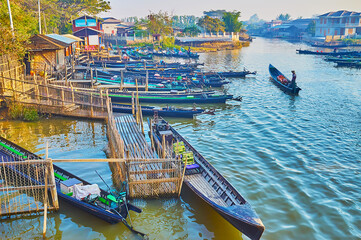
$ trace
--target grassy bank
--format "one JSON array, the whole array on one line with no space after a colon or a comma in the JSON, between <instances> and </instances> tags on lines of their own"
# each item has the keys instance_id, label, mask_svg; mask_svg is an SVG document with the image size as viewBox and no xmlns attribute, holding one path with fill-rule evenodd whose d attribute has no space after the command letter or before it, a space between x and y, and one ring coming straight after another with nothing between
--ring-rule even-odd
<instances>
[{"instance_id":1,"label":"grassy bank","mask_svg":"<svg viewBox=\"0 0 361 240\"><path fill-rule=\"evenodd\" d=\"M37 121L40 119L38 111L35 108L31 107L27 107L21 104L11 104L8 108L8 118L14 120L33 121Z\"/></svg>"}]
</instances>

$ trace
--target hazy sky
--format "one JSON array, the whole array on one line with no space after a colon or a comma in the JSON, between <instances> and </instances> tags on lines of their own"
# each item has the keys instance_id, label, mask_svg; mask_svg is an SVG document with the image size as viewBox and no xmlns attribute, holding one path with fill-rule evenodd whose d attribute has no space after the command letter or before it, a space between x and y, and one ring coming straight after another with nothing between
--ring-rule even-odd
<instances>
[{"instance_id":1,"label":"hazy sky","mask_svg":"<svg viewBox=\"0 0 361 240\"><path fill-rule=\"evenodd\" d=\"M280 13L289 13L293 19L301 16L304 18L311 17L318 14L322 14L330 11L345 10L361 12L361 0L275 0L247 0L243 1L239 0L157 0L108 0L111 4L112 9L110 12L100 15L101 17L112 16L116 18L123 18L133 16L143 17L148 15L149 11L158 12L159 10L171 12L175 15L189 15L202 16L204 10L212 10L223 9L231 11L234 10L241 11L241 20L247 20L256 12L261 19L268 20L275 19Z\"/></svg>"}]
</instances>

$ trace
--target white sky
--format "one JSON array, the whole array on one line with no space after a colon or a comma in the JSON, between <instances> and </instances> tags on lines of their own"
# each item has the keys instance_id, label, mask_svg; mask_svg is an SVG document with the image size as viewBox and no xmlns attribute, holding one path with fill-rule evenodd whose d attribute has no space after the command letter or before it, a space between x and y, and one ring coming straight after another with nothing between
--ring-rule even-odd
<instances>
[{"instance_id":1,"label":"white sky","mask_svg":"<svg viewBox=\"0 0 361 240\"><path fill-rule=\"evenodd\" d=\"M112 10L109 12L99 16L104 17L111 16L119 19L133 16L144 17L148 15L150 10L153 12L157 12L160 10L169 12L175 15L189 15L202 16L204 10L213 10L224 9L230 11L234 10L241 11L241 20L248 20L250 16L256 13L260 19L268 20L275 19L280 13L289 13L293 19L301 16L306 18L332 11L343 10L361 12L361 0L300 0L296 1L292 0L248 0L244 1L238 0L160 0L108 0L111 4Z\"/></svg>"}]
</instances>

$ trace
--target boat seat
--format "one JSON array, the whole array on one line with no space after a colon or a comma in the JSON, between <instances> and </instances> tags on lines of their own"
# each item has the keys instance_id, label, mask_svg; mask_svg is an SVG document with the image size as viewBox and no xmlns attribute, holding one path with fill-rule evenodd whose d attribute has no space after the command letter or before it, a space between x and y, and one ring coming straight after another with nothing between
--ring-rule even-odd
<instances>
[{"instance_id":1,"label":"boat seat","mask_svg":"<svg viewBox=\"0 0 361 240\"><path fill-rule=\"evenodd\" d=\"M198 164L194 163L195 164L188 165L186 166L186 170L190 170L199 168L200 166Z\"/></svg>"}]
</instances>

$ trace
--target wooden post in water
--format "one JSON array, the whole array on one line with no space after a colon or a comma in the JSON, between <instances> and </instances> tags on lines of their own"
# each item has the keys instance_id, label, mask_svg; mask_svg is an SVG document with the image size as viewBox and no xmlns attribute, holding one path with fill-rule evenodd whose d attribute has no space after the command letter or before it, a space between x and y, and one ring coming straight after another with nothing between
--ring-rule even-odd
<instances>
[{"instance_id":1,"label":"wooden post in water","mask_svg":"<svg viewBox=\"0 0 361 240\"><path fill-rule=\"evenodd\" d=\"M65 98L64 94L64 90L62 87L61 92L61 96L62 106L64 107Z\"/></svg>"},{"instance_id":2,"label":"wooden post in water","mask_svg":"<svg viewBox=\"0 0 361 240\"><path fill-rule=\"evenodd\" d=\"M94 114L93 109L93 93L90 94L91 110L91 116L92 118Z\"/></svg>"},{"instance_id":3,"label":"wooden post in water","mask_svg":"<svg viewBox=\"0 0 361 240\"><path fill-rule=\"evenodd\" d=\"M71 87L72 101L73 104L74 102L74 97L75 99L74 94L74 89L71 83L70 82Z\"/></svg>"},{"instance_id":4,"label":"wooden post in water","mask_svg":"<svg viewBox=\"0 0 361 240\"><path fill-rule=\"evenodd\" d=\"M120 91L124 90L123 89L124 79L124 72L125 71L121 70L121 78L120 87Z\"/></svg>"},{"instance_id":5,"label":"wooden post in water","mask_svg":"<svg viewBox=\"0 0 361 240\"><path fill-rule=\"evenodd\" d=\"M136 123L139 124L139 105L138 96L139 98L138 91L138 83L137 79L135 79L136 87L136 100L135 98L136 104Z\"/></svg>"},{"instance_id":6,"label":"wooden post in water","mask_svg":"<svg viewBox=\"0 0 361 240\"><path fill-rule=\"evenodd\" d=\"M148 91L148 87L149 77L149 73L147 69L146 74L146 82L145 91Z\"/></svg>"},{"instance_id":7,"label":"wooden post in water","mask_svg":"<svg viewBox=\"0 0 361 240\"><path fill-rule=\"evenodd\" d=\"M135 116L135 111L134 106L135 108L134 103L135 105L134 98L134 92L132 92L132 113L134 118Z\"/></svg>"},{"instance_id":8,"label":"wooden post in water","mask_svg":"<svg viewBox=\"0 0 361 240\"><path fill-rule=\"evenodd\" d=\"M45 189L44 206L44 215L43 232L43 238L45 238L46 234L47 217L47 212L48 196L47 182L48 174L48 169L46 166L45 171L45 175L44 179L45 183Z\"/></svg>"},{"instance_id":9,"label":"wooden post in water","mask_svg":"<svg viewBox=\"0 0 361 240\"><path fill-rule=\"evenodd\" d=\"M162 138L162 151L163 149L162 153L162 157L165 158L166 153L165 144L165 135L163 135Z\"/></svg>"},{"instance_id":10,"label":"wooden post in water","mask_svg":"<svg viewBox=\"0 0 361 240\"><path fill-rule=\"evenodd\" d=\"M104 90L100 89L100 95L101 107L103 110L103 91Z\"/></svg>"},{"instance_id":11,"label":"wooden post in water","mask_svg":"<svg viewBox=\"0 0 361 240\"><path fill-rule=\"evenodd\" d=\"M91 88L93 88L93 70L94 69L90 68L90 72L91 82Z\"/></svg>"}]
</instances>

